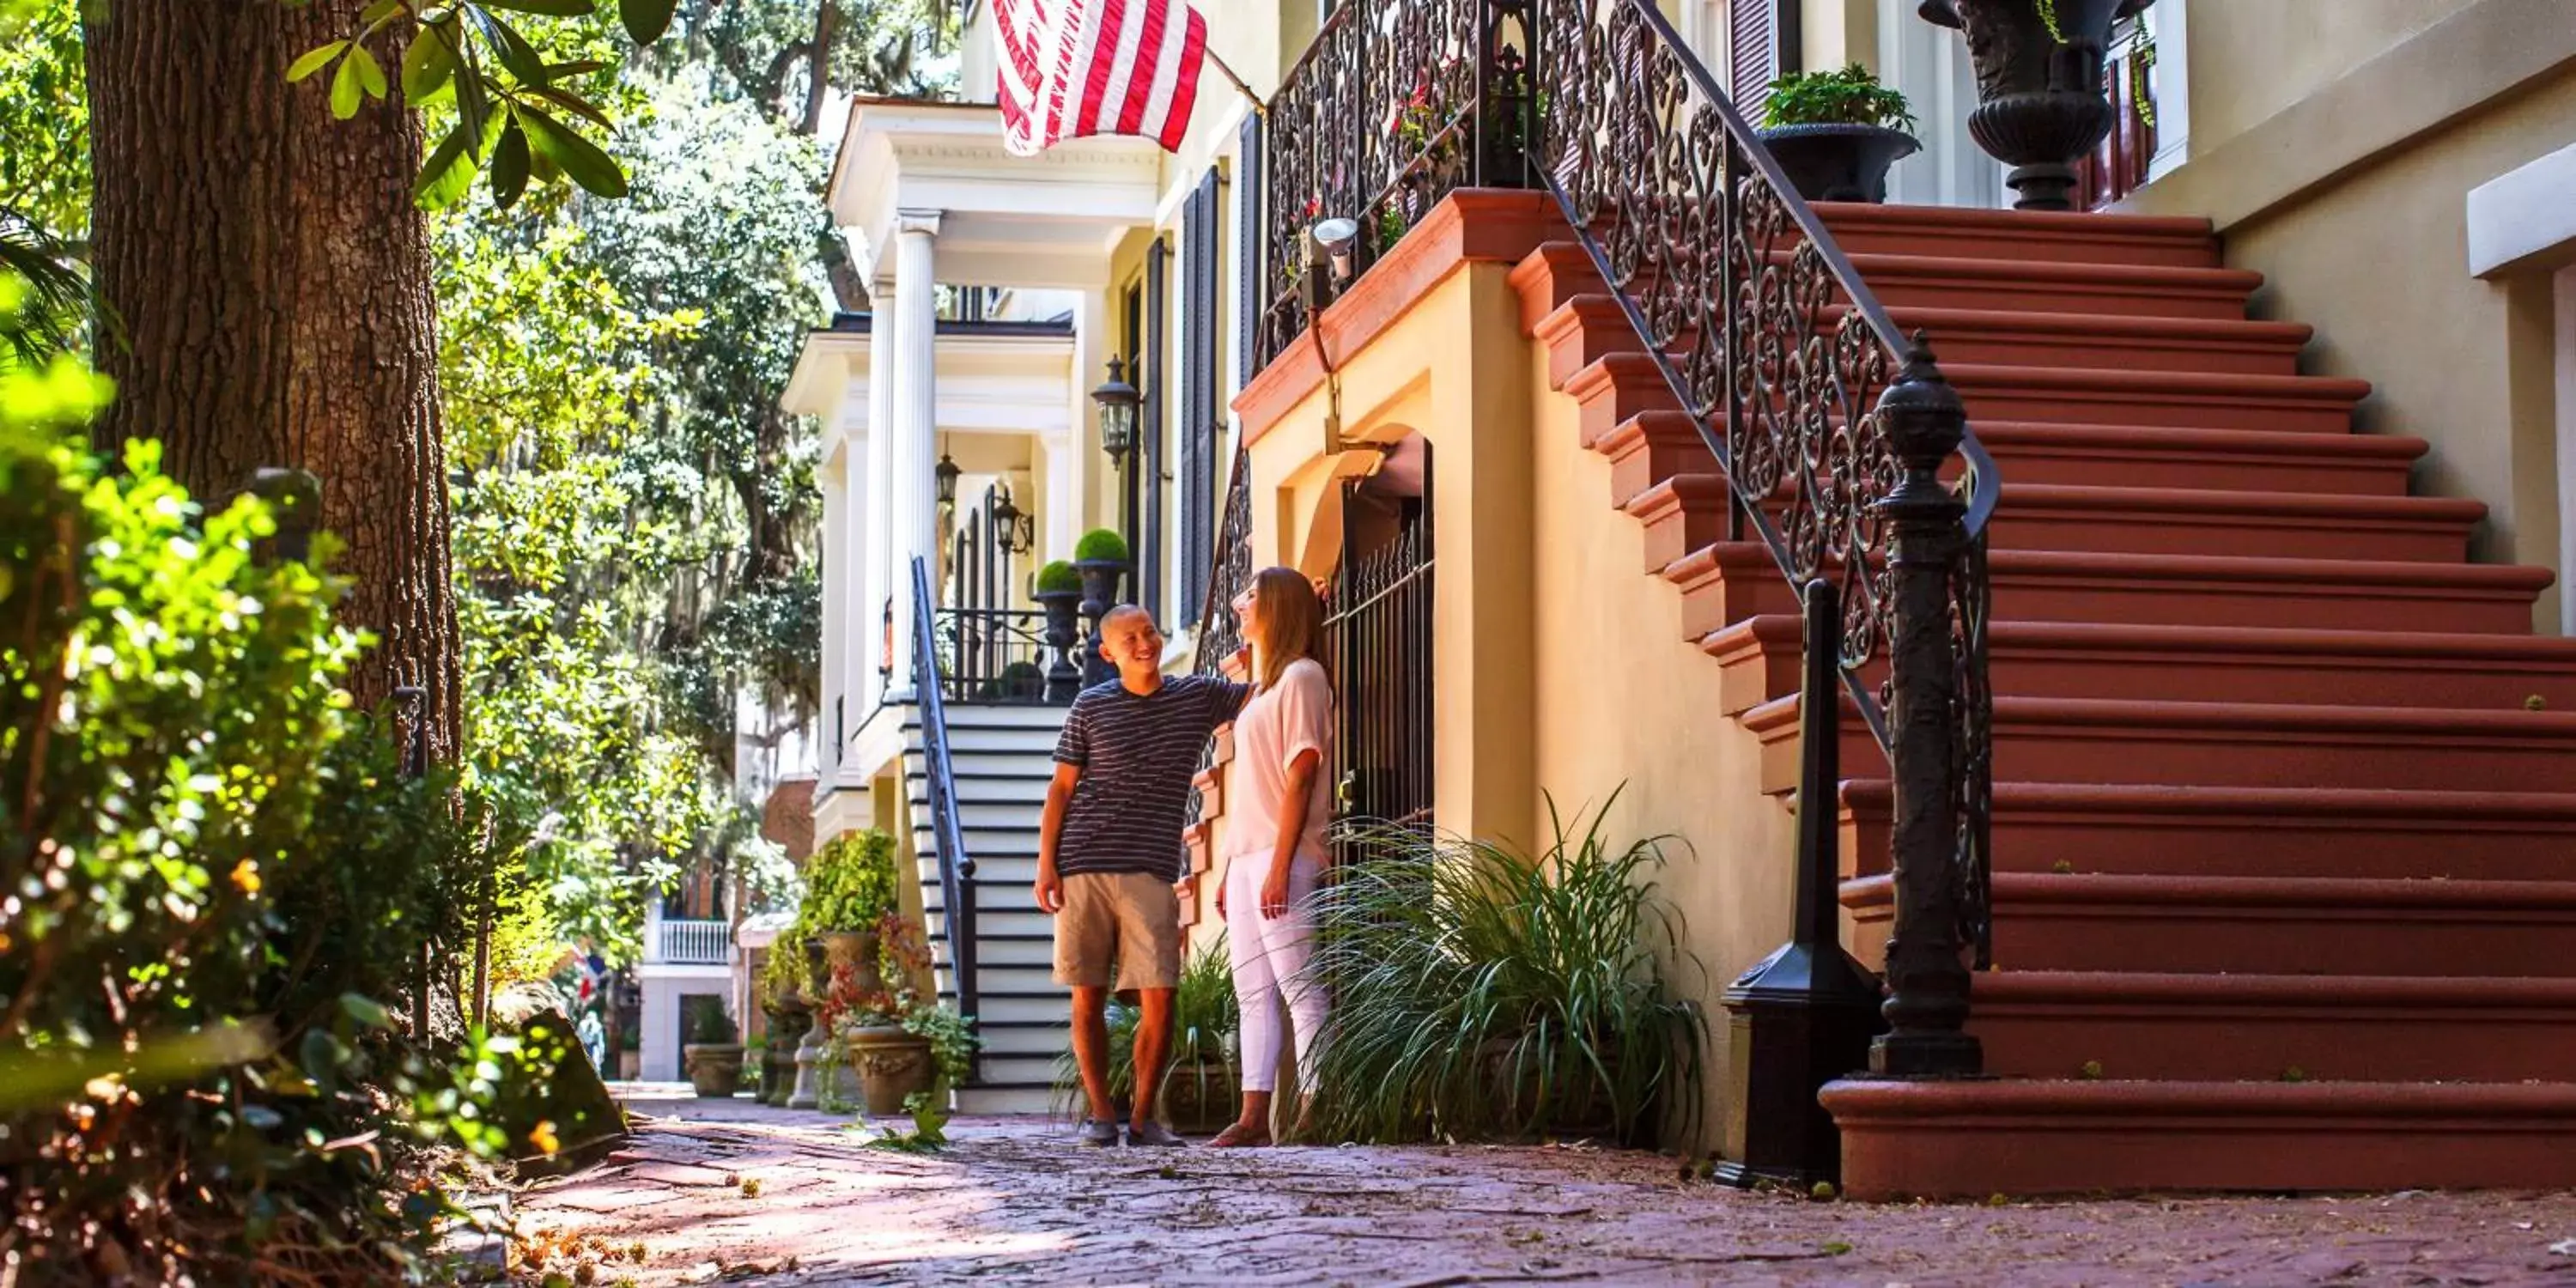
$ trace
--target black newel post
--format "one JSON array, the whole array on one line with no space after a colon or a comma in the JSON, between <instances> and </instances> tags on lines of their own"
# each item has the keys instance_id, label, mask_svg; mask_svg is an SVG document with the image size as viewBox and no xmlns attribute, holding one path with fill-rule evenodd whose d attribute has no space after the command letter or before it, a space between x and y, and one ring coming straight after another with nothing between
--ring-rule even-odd
<instances>
[{"instance_id":1,"label":"black newel post","mask_svg":"<svg viewBox=\"0 0 2576 1288\"><path fill-rule=\"evenodd\" d=\"M1819 578L1805 589L1804 669L1801 692L1801 775L1797 801L1797 877L1792 941L1740 976L1722 997L1730 1018L1730 1107L1718 1179L1744 1187L1765 1180L1805 1187L1839 1180L1839 1134L1817 1097L1824 1084L1867 1067L1882 994L1876 980L1843 950L1839 929L1839 746L1841 710L1841 596L1832 582Z\"/></svg>"},{"instance_id":2,"label":"black newel post","mask_svg":"<svg viewBox=\"0 0 2576 1288\"><path fill-rule=\"evenodd\" d=\"M1972 976L1963 958L1961 836L1958 790L1960 736L1951 577L1965 550L1964 505L1941 484L1937 473L1964 440L1965 407L1918 333L1901 372L1879 401L1877 413L1904 473L1894 491L1878 506L1893 528L1894 614L1890 719L1894 783L1892 846L1895 926L1886 951L1887 1031L1871 1045L1870 1070L1884 1076L1972 1077L1983 1070L1980 1044L1964 1031Z\"/></svg>"}]
</instances>

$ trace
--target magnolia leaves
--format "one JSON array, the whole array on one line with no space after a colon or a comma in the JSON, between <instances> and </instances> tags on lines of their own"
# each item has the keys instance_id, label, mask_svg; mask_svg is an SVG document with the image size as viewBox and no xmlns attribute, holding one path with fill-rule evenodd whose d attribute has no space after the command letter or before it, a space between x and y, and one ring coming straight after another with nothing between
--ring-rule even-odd
<instances>
[{"instance_id":1,"label":"magnolia leaves","mask_svg":"<svg viewBox=\"0 0 2576 1288\"><path fill-rule=\"evenodd\" d=\"M567 180L600 197L624 197L628 188L626 174L598 144L567 122L577 120L607 132L615 125L596 105L563 86L566 80L606 70L608 64L591 59L550 64L525 34L499 15L504 11L560 20L586 19L598 13L598 0L483 0L431 3L421 0L376 0L359 16L360 32L306 52L288 68L287 80L298 83L331 67L329 102L335 118L350 120L367 101L384 101L398 88L402 101L416 107L452 107L452 117L424 160L414 190L419 204L436 210L465 197L479 173L487 178L495 204L507 210L535 183ZM638 44L649 44L668 31L677 0L618 0L620 24ZM369 43L404 16L415 20L391 78Z\"/></svg>"}]
</instances>

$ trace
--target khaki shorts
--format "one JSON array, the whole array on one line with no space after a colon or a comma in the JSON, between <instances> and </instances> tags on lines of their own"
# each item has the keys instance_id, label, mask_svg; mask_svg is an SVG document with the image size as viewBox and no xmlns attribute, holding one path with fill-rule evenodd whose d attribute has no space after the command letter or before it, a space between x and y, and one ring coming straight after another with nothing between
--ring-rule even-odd
<instances>
[{"instance_id":1,"label":"khaki shorts","mask_svg":"<svg viewBox=\"0 0 2576 1288\"><path fill-rule=\"evenodd\" d=\"M1141 873L1077 873L1063 877L1064 906L1055 916L1054 981L1072 987L1110 987L1112 962L1116 963L1118 990L1176 988L1181 968L1181 933L1178 902L1174 886L1159 876Z\"/></svg>"}]
</instances>

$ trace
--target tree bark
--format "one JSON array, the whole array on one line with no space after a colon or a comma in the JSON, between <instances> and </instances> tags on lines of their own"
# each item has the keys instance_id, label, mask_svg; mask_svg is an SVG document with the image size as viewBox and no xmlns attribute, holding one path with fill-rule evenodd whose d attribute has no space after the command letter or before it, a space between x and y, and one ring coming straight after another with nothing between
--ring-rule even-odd
<instances>
[{"instance_id":1,"label":"tree bark","mask_svg":"<svg viewBox=\"0 0 2576 1288\"><path fill-rule=\"evenodd\" d=\"M341 615L379 638L349 680L361 707L376 709L402 684L425 687L430 755L452 760L458 741L460 676L427 236L411 191L423 144L417 114L394 102L367 102L353 121L335 121L327 106L330 70L290 86L283 72L300 53L352 33L365 0L124 0L96 7L85 28L95 170L94 239L96 287L110 314L99 366L116 381L117 399L95 430L102 448L136 437L162 441L166 469L211 508L226 503L261 465L309 469L323 481L320 525L346 543L332 567L355 580Z\"/></svg>"},{"instance_id":2,"label":"tree bark","mask_svg":"<svg viewBox=\"0 0 2576 1288\"><path fill-rule=\"evenodd\" d=\"M838 18L835 0L819 0L810 61L809 81L800 127L801 132L808 136L818 136L829 86L831 58Z\"/></svg>"}]
</instances>

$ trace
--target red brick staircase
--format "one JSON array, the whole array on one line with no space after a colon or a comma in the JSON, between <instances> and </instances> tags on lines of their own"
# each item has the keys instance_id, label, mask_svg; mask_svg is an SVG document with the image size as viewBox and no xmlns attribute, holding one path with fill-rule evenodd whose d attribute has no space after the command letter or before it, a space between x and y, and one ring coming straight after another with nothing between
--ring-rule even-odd
<instances>
[{"instance_id":1,"label":"red brick staircase","mask_svg":"<svg viewBox=\"0 0 2576 1288\"><path fill-rule=\"evenodd\" d=\"M2350 433L2366 383L2296 374L2308 327L2244 318L2258 275L2226 269L2203 221L1828 205L1818 210L1902 329L1924 329L2005 479L1991 531L1996 764L1993 972L1976 976L1972 1024L1995 1079L1949 1083L1841 1082L1824 1097L1843 1131L1846 1189L1861 1197L2174 1188L2325 1189L2576 1184L2576 641L2532 634L2532 604L2548 572L2465 562L2482 504L2407 493L2422 440ZM1796 787L1799 621L1788 583L1759 545L1726 542L1727 484L1579 245L1555 240L1514 270L1528 332L1547 347L1554 387L1579 401L1584 445L1612 460L1613 504L1646 526L1647 565L1684 595L1687 628L1721 667L1727 713L1763 739L1765 789L1787 800ZM1856 956L1876 967L1890 919L1885 758L1855 718L1845 721L1844 784L1844 897Z\"/></svg>"}]
</instances>

